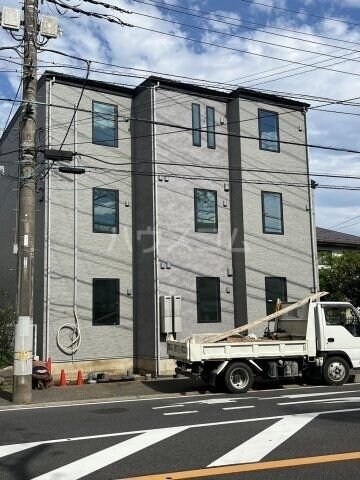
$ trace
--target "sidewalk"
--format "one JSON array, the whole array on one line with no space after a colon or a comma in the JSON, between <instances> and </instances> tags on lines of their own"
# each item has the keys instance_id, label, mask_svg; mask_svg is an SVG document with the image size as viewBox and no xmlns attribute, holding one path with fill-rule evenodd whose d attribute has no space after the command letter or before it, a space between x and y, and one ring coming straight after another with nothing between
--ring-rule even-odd
<instances>
[{"instance_id":1,"label":"sidewalk","mask_svg":"<svg viewBox=\"0 0 360 480\"><path fill-rule=\"evenodd\" d=\"M134 381L87 384L78 386L74 385L69 385L64 387L54 386L44 390L32 390L32 404L44 404L56 402L62 402L66 403L80 401L78 402L103 399L126 398L133 398L169 396L184 396L188 394L203 394L209 392L209 387L201 382L197 385L187 378L164 378L144 381L134 380ZM12 406L11 398L11 394L8 387L5 391L0 388L0 407L5 406Z\"/></svg>"}]
</instances>

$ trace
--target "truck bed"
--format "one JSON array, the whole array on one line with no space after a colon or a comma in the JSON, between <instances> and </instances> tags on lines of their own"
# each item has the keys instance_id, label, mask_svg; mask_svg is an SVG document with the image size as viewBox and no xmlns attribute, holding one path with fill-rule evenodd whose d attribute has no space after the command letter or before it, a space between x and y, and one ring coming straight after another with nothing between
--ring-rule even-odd
<instances>
[{"instance_id":1,"label":"truck bed","mask_svg":"<svg viewBox=\"0 0 360 480\"><path fill-rule=\"evenodd\" d=\"M194 343L190 340L186 341L170 340L167 343L167 351L169 356L174 359L188 363L207 361L221 361L244 358L298 357L308 355L308 342L306 339L296 340L281 340L257 339L257 340L233 342L201 343L203 342Z\"/></svg>"}]
</instances>

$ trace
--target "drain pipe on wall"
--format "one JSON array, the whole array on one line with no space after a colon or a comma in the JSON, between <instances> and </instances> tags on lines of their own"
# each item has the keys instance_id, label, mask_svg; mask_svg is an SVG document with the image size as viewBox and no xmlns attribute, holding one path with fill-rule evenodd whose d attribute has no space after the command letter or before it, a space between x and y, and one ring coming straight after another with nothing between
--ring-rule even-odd
<instances>
[{"instance_id":1,"label":"drain pipe on wall","mask_svg":"<svg viewBox=\"0 0 360 480\"><path fill-rule=\"evenodd\" d=\"M77 183L77 175L74 173L74 242L73 248L74 252L74 266L73 264L74 271L73 273L74 277L73 286L73 310L75 325L74 334L76 338L77 342L74 346L74 354L80 346L81 340L81 336L78 318L77 306L78 298L78 211L77 206L78 202ZM78 139L77 137L78 133L78 115L77 106L75 103L74 107L75 111L74 122L74 152L77 153ZM78 163L77 157L75 154L74 159L74 166L76 167Z\"/></svg>"},{"instance_id":2,"label":"drain pipe on wall","mask_svg":"<svg viewBox=\"0 0 360 480\"><path fill-rule=\"evenodd\" d=\"M314 191L315 187L312 186L312 182L310 178L309 159L309 149L306 145L306 162L308 185L308 192L309 212L310 228L311 250L312 265L313 287L313 293L319 292L318 271L317 245L316 236L315 216L314 207ZM307 144L307 126L306 111L304 111L305 138Z\"/></svg>"},{"instance_id":3,"label":"drain pipe on wall","mask_svg":"<svg viewBox=\"0 0 360 480\"><path fill-rule=\"evenodd\" d=\"M155 302L155 327L156 363L155 376L158 377L160 373L160 361L161 357L160 344L160 328L159 321L160 323L159 310L159 287L158 264L158 222L157 199L157 165L156 136L157 132L156 123L156 90L160 84L158 81L157 84L151 87L152 101L152 140L153 162L154 175L153 176L153 207L154 229L154 272Z\"/></svg>"},{"instance_id":4,"label":"drain pipe on wall","mask_svg":"<svg viewBox=\"0 0 360 480\"><path fill-rule=\"evenodd\" d=\"M50 165L48 165L47 186L47 191L46 200L47 198L46 221L47 225L46 232L46 296L45 319L46 324L45 347L45 361L49 356L49 328L50 296L50 252L51 244L50 240L51 228L51 181L52 177L51 172ZM47 144L49 149L51 148L52 144L52 90L56 80L54 76L49 82L48 97L48 113Z\"/></svg>"},{"instance_id":5,"label":"drain pipe on wall","mask_svg":"<svg viewBox=\"0 0 360 480\"><path fill-rule=\"evenodd\" d=\"M79 348L81 343L81 335L77 311L78 291L78 245L77 236L78 228L77 205L77 174L73 173L73 215L74 221L73 226L74 230L73 239L73 307L74 323L65 323L58 329L57 336L57 344L60 350L67 355L71 355L74 363L74 359L73 357ZM78 125L77 116L78 115L77 106L75 103L74 108L74 138L73 145L74 153L77 151L77 129ZM70 338L71 341L69 345L62 345L60 337L62 331L71 331ZM74 167L77 167L77 157L74 155Z\"/></svg>"}]
</instances>

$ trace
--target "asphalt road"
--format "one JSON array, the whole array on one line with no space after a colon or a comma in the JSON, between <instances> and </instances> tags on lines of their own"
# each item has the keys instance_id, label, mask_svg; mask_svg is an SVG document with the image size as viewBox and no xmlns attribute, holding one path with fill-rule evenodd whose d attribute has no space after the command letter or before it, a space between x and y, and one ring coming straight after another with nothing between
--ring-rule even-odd
<instances>
[{"instance_id":1,"label":"asphalt road","mask_svg":"<svg viewBox=\"0 0 360 480\"><path fill-rule=\"evenodd\" d=\"M0 480L99 480L130 479L138 477L148 480L172 480L189 478L260 480L274 478L278 480L303 480L311 478L331 480L358 480L360 464L360 384L341 387L306 387L261 391L252 391L242 395L217 394L187 395L180 397L162 397L157 399L123 400L64 406L52 405L0 410Z\"/></svg>"}]
</instances>

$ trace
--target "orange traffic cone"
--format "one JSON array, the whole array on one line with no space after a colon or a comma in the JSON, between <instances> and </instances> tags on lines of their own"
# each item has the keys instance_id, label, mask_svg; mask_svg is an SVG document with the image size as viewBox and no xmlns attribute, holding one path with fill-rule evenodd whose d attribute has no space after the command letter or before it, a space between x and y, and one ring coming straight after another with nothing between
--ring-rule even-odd
<instances>
[{"instance_id":1,"label":"orange traffic cone","mask_svg":"<svg viewBox=\"0 0 360 480\"><path fill-rule=\"evenodd\" d=\"M83 385L84 383L82 375L81 370L78 370L77 379L76 385Z\"/></svg>"},{"instance_id":2,"label":"orange traffic cone","mask_svg":"<svg viewBox=\"0 0 360 480\"><path fill-rule=\"evenodd\" d=\"M61 371L59 383L59 386L67 386L66 378L64 369L61 370Z\"/></svg>"},{"instance_id":3,"label":"orange traffic cone","mask_svg":"<svg viewBox=\"0 0 360 480\"><path fill-rule=\"evenodd\" d=\"M50 356L45 363L51 375L52 371L52 360Z\"/></svg>"}]
</instances>

